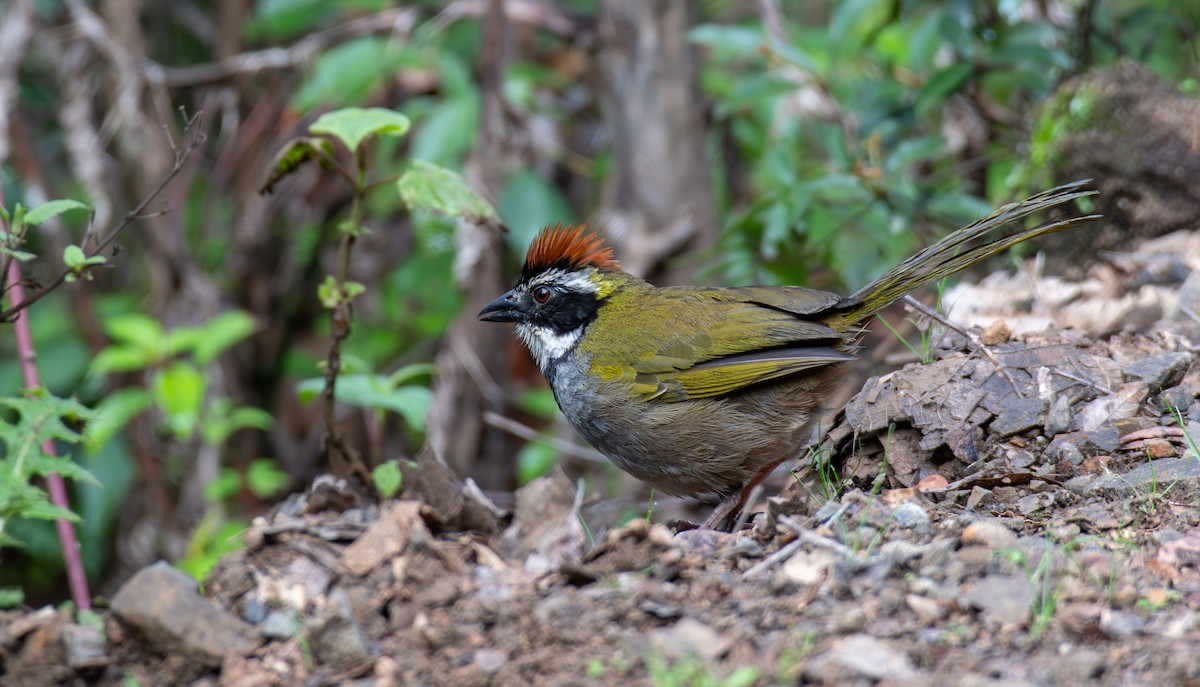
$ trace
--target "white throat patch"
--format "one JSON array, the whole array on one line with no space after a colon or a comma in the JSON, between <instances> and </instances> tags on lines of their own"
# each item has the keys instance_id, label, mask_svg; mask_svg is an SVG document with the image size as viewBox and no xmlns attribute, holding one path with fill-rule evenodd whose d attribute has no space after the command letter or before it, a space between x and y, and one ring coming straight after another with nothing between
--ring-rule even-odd
<instances>
[{"instance_id":1,"label":"white throat patch","mask_svg":"<svg viewBox=\"0 0 1200 687\"><path fill-rule=\"evenodd\" d=\"M516 331L530 351L532 356L544 374L548 370L550 365L568 353L577 343L582 333L582 327L559 335L549 328L535 326L519 322L516 326Z\"/></svg>"}]
</instances>

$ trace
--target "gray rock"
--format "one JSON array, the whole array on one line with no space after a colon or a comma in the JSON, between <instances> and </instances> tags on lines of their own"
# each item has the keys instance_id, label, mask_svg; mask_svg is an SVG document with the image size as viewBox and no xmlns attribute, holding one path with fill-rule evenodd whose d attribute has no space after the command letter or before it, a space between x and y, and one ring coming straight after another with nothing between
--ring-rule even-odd
<instances>
[{"instance_id":1,"label":"gray rock","mask_svg":"<svg viewBox=\"0 0 1200 687\"><path fill-rule=\"evenodd\" d=\"M1185 383L1164 390L1154 399L1155 407L1162 413L1172 413L1176 410L1182 410L1187 408L1197 396L1197 387Z\"/></svg>"},{"instance_id":2,"label":"gray rock","mask_svg":"<svg viewBox=\"0 0 1200 687\"><path fill-rule=\"evenodd\" d=\"M1084 440L1080 444L1079 448L1087 455L1110 454L1117 449L1120 443L1120 432L1114 425L1105 425L1087 433Z\"/></svg>"},{"instance_id":3,"label":"gray rock","mask_svg":"<svg viewBox=\"0 0 1200 687\"><path fill-rule=\"evenodd\" d=\"M1145 627L1146 621L1138 614L1126 611L1105 609L1100 612L1100 629L1107 635L1114 638L1123 638L1140 635Z\"/></svg>"},{"instance_id":4,"label":"gray rock","mask_svg":"<svg viewBox=\"0 0 1200 687\"><path fill-rule=\"evenodd\" d=\"M226 655L248 655L261 644L261 637L255 628L235 617L211 601L200 596L193 578L163 562L159 562L139 571L122 586L112 601L112 612L124 623L137 629L152 643L165 653L176 652L184 653L209 666L219 666Z\"/></svg>"},{"instance_id":5,"label":"gray rock","mask_svg":"<svg viewBox=\"0 0 1200 687\"><path fill-rule=\"evenodd\" d=\"M272 611L266 615L260 628L264 636L274 639L286 639L295 636L301 626L294 613L287 613L280 611Z\"/></svg>"},{"instance_id":6,"label":"gray rock","mask_svg":"<svg viewBox=\"0 0 1200 687\"><path fill-rule=\"evenodd\" d=\"M1045 405L1042 399L1035 397L1028 398L1017 398L1005 404L1003 409L990 426L990 431L999 438L1011 436L1042 426Z\"/></svg>"},{"instance_id":7,"label":"gray rock","mask_svg":"<svg viewBox=\"0 0 1200 687\"><path fill-rule=\"evenodd\" d=\"M1179 384L1191 362L1192 354L1179 352L1150 356L1137 361L1125 367L1123 371L1128 378L1139 379L1146 383L1151 393L1157 393L1166 388L1174 387Z\"/></svg>"},{"instance_id":8,"label":"gray rock","mask_svg":"<svg viewBox=\"0 0 1200 687\"><path fill-rule=\"evenodd\" d=\"M103 632L98 627L69 623L63 625L61 629L61 639L67 655L67 664L72 668L78 670L90 669L107 665L109 661L106 651L106 640Z\"/></svg>"},{"instance_id":9,"label":"gray rock","mask_svg":"<svg viewBox=\"0 0 1200 687\"><path fill-rule=\"evenodd\" d=\"M1062 442L1052 443L1047 450L1051 457L1058 461L1064 461L1073 466L1077 466L1081 465L1085 458L1078 446L1071 442L1063 441Z\"/></svg>"},{"instance_id":10,"label":"gray rock","mask_svg":"<svg viewBox=\"0 0 1200 687\"><path fill-rule=\"evenodd\" d=\"M858 676L874 680L910 680L916 678L918 673L907 655L884 641L865 635L853 635L836 644L827 656L829 661Z\"/></svg>"},{"instance_id":11,"label":"gray rock","mask_svg":"<svg viewBox=\"0 0 1200 687\"><path fill-rule=\"evenodd\" d=\"M1038 511L1053 505L1055 501L1053 493L1031 493L1019 499L1017 505L1022 515L1028 516Z\"/></svg>"},{"instance_id":12,"label":"gray rock","mask_svg":"<svg viewBox=\"0 0 1200 687\"><path fill-rule=\"evenodd\" d=\"M991 575L975 582L968 587L962 598L966 604L981 611L984 621L1002 627L1027 623L1031 617L1033 594L1029 582L1022 577L1015 575Z\"/></svg>"},{"instance_id":13,"label":"gray rock","mask_svg":"<svg viewBox=\"0 0 1200 687\"><path fill-rule=\"evenodd\" d=\"M1158 489L1163 489L1172 484L1176 494L1193 490L1200 487L1200 461L1190 455L1182 458L1164 459L1147 462L1127 473L1119 475L1106 475L1095 480L1088 485L1086 493L1091 494L1105 492L1120 493Z\"/></svg>"},{"instance_id":14,"label":"gray rock","mask_svg":"<svg viewBox=\"0 0 1200 687\"><path fill-rule=\"evenodd\" d=\"M1045 432L1049 438L1069 431L1073 418L1070 400L1067 396L1060 394L1054 398L1048 409L1044 426Z\"/></svg>"},{"instance_id":15,"label":"gray rock","mask_svg":"<svg viewBox=\"0 0 1200 687\"><path fill-rule=\"evenodd\" d=\"M354 614L348 594L343 588L339 587L333 590L319 610L317 615L306 623L312 649L315 657L322 663L341 664L364 660L370 657L371 653L361 624Z\"/></svg>"},{"instance_id":16,"label":"gray rock","mask_svg":"<svg viewBox=\"0 0 1200 687\"><path fill-rule=\"evenodd\" d=\"M911 502L905 502L892 511L892 517L901 529L911 529L923 533L931 531L931 522L928 513L918 504Z\"/></svg>"},{"instance_id":17,"label":"gray rock","mask_svg":"<svg viewBox=\"0 0 1200 687\"><path fill-rule=\"evenodd\" d=\"M962 541L963 545L979 544L991 549L1005 548L1015 546L1017 542L1017 536L1008 528L997 520L990 518L984 518L972 523L965 528L962 535Z\"/></svg>"},{"instance_id":18,"label":"gray rock","mask_svg":"<svg viewBox=\"0 0 1200 687\"><path fill-rule=\"evenodd\" d=\"M672 626L655 630L649 634L650 646L660 654L672 660L677 660L691 653L707 661L715 660L725 653L730 647L732 639L727 635L723 635L704 623L686 616Z\"/></svg>"}]
</instances>

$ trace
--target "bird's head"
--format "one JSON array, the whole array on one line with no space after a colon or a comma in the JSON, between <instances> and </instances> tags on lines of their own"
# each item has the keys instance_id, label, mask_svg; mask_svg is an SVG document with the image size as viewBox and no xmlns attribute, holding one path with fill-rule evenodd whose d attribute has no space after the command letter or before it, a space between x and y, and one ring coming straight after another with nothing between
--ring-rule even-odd
<instances>
[{"instance_id":1,"label":"bird's head","mask_svg":"<svg viewBox=\"0 0 1200 687\"><path fill-rule=\"evenodd\" d=\"M621 272L610 247L606 247L594 233L585 233L585 227L559 224L542 230L529 247L520 279L515 287L485 307L479 314L479 319L491 322L515 322L518 333L543 371L547 371L552 363L571 351L579 341L586 327L596 316L602 304L628 276Z\"/></svg>"}]
</instances>

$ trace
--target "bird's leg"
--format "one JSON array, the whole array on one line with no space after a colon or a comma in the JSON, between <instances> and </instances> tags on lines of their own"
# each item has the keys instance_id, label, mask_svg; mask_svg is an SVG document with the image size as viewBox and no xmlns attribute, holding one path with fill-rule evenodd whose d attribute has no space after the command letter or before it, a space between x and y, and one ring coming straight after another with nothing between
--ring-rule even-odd
<instances>
[{"instance_id":1,"label":"bird's leg","mask_svg":"<svg viewBox=\"0 0 1200 687\"><path fill-rule=\"evenodd\" d=\"M700 525L700 529L712 529L722 531L730 531L742 509L746 504L752 490L777 468L778 462L770 464L744 485L741 491L736 495L728 498L717 505L711 515Z\"/></svg>"}]
</instances>

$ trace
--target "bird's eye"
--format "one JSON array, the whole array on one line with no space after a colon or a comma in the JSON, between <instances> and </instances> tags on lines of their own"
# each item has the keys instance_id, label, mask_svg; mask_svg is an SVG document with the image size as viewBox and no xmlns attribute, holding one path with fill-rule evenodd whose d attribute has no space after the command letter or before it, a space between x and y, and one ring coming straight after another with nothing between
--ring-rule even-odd
<instances>
[{"instance_id":1,"label":"bird's eye","mask_svg":"<svg viewBox=\"0 0 1200 687\"><path fill-rule=\"evenodd\" d=\"M553 294L553 290L549 287L545 286L538 286L533 290L532 295L533 299L538 303L544 304L550 299Z\"/></svg>"}]
</instances>

